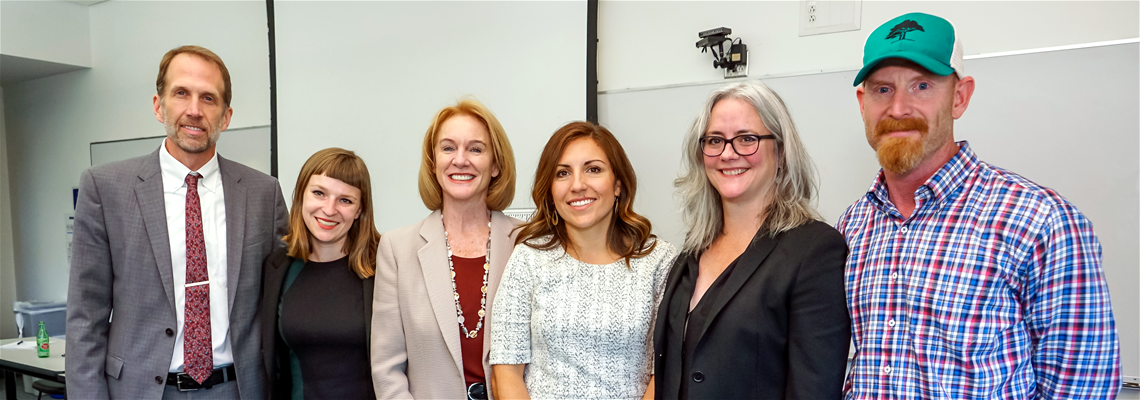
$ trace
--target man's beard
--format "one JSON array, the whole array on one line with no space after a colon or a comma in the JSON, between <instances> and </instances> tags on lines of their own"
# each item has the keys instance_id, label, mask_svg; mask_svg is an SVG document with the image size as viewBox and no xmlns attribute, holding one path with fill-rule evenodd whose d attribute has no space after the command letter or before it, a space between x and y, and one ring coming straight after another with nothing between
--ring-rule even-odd
<instances>
[{"instance_id":1,"label":"man's beard","mask_svg":"<svg viewBox=\"0 0 1140 400\"><path fill-rule=\"evenodd\" d=\"M917 118L908 118L899 120L887 118L880 121L874 128L874 137L878 139L878 146L875 151L880 164L885 170L898 174L902 174L913 170L925 157L930 149L926 149L927 136L929 132L929 127L925 120ZM884 136L890 133L901 131L919 131L919 137L892 137Z\"/></svg>"},{"instance_id":2,"label":"man's beard","mask_svg":"<svg viewBox=\"0 0 1140 400\"><path fill-rule=\"evenodd\" d=\"M208 138L206 142L200 145L194 142L183 139L178 133L180 123L176 120L167 114L164 105L160 105L162 113L164 117L164 126L168 137L181 149L187 153L194 154L200 154L212 148L220 136L220 126L205 126L206 131Z\"/></svg>"}]
</instances>

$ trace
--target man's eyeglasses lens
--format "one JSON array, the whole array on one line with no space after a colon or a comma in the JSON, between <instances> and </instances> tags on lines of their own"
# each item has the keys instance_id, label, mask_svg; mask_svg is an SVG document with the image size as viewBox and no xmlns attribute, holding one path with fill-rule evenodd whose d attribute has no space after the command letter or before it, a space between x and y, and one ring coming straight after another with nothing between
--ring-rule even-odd
<instances>
[{"instance_id":1,"label":"man's eyeglasses lens","mask_svg":"<svg viewBox=\"0 0 1140 400\"><path fill-rule=\"evenodd\" d=\"M739 156L748 156L753 154L757 151L759 143L763 139L775 138L774 135L769 134L767 135L740 135L730 139L718 136L705 136L700 138L702 151L706 156L713 157L721 155L725 149L728 143Z\"/></svg>"}]
</instances>

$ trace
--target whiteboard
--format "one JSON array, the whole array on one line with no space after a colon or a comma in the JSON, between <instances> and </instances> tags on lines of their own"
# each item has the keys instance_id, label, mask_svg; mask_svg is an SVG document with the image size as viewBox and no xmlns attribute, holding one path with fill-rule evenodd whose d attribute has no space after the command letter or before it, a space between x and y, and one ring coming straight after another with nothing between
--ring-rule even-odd
<instances>
[{"instance_id":1,"label":"whiteboard","mask_svg":"<svg viewBox=\"0 0 1140 400\"><path fill-rule=\"evenodd\" d=\"M267 174L271 173L270 126L257 126L247 128L231 129L224 131L218 141L216 149L217 153L228 159L245 165ZM162 143L165 136L155 136L140 138L90 143L91 166L122 160L145 155L155 151Z\"/></svg>"},{"instance_id":2,"label":"whiteboard","mask_svg":"<svg viewBox=\"0 0 1140 400\"><path fill-rule=\"evenodd\" d=\"M1140 150L1140 44L1134 43L985 58L966 58L966 73L976 78L976 91L964 116L955 123L955 139L968 141L981 160L1010 170L1057 191L1076 205L1092 222L1103 247L1103 269L1110 289L1121 348L1122 373L1127 376L1140 376L1140 292L1135 288L1140 281ZM682 244L684 229L671 183L679 171L682 138L709 93L724 83L605 93L599 96L599 118L621 141L639 174L639 189L634 209L651 220L656 234L673 243ZM869 188L879 167L866 138L852 83L856 70L763 79L766 84L780 94L790 110L804 142L821 175L818 209L827 221L834 223L842 212Z\"/></svg>"}]
</instances>

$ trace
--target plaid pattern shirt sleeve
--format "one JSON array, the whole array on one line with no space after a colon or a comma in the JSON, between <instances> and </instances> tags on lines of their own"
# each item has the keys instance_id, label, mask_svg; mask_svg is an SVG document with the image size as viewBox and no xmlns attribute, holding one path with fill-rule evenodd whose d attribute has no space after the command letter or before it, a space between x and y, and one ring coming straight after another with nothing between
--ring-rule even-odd
<instances>
[{"instance_id":1,"label":"plaid pattern shirt sleeve","mask_svg":"<svg viewBox=\"0 0 1140 400\"><path fill-rule=\"evenodd\" d=\"M1033 359L1033 368L1037 373L1037 398L1045 399L1090 398L1113 398L1120 385L1118 347L1108 290L1100 269L1101 249L1090 222L1067 202L1063 202L1050 216L1047 230L1043 232L1034 249L1032 269L1035 273L1028 275L1026 314L1026 321L1036 349Z\"/></svg>"},{"instance_id":2,"label":"plaid pattern shirt sleeve","mask_svg":"<svg viewBox=\"0 0 1140 400\"><path fill-rule=\"evenodd\" d=\"M1119 387L1119 351L1108 291L1100 266L1100 245L1088 220L1063 197L1017 175L980 162L965 142L961 142L959 153L915 192L916 210L905 219L891 203L881 175L868 192L842 215L837 225L851 247L846 269L846 284L856 353L844 390L846 399L1113 398Z\"/></svg>"}]
</instances>

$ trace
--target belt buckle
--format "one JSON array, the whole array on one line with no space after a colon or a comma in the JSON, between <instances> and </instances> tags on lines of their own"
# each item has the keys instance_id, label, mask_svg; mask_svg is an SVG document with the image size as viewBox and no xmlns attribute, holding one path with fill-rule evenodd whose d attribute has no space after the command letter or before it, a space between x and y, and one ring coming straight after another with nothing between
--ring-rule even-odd
<instances>
[{"instance_id":1,"label":"belt buckle","mask_svg":"<svg viewBox=\"0 0 1140 400\"><path fill-rule=\"evenodd\" d=\"M191 377L187 374L183 372L176 374L176 386L180 392L197 391L201 386ZM195 386L191 387L184 387L183 384L184 383L183 378L187 379L185 382L188 384L192 383Z\"/></svg>"},{"instance_id":2,"label":"belt buckle","mask_svg":"<svg viewBox=\"0 0 1140 400\"><path fill-rule=\"evenodd\" d=\"M468 386L466 392L468 400L484 400L489 398L487 394L486 388L486 384L482 382L476 382ZM473 390L478 390L482 393L476 393L480 396L476 397L473 393L472 394Z\"/></svg>"}]
</instances>

